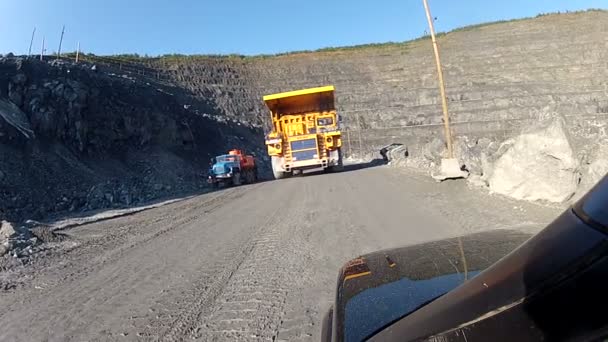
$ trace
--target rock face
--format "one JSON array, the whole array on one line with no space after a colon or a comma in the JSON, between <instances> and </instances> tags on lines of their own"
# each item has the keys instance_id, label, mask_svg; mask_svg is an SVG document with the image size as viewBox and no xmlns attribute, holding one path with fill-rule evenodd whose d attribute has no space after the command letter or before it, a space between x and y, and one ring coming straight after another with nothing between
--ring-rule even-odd
<instances>
[{"instance_id":1,"label":"rock face","mask_svg":"<svg viewBox=\"0 0 608 342\"><path fill-rule=\"evenodd\" d=\"M6 123L10 125L21 133L26 139L34 138L34 133L30 125L29 119L26 114L22 112L18 106L12 102L0 99L0 116L4 121Z\"/></svg>"},{"instance_id":2,"label":"rock face","mask_svg":"<svg viewBox=\"0 0 608 342\"><path fill-rule=\"evenodd\" d=\"M598 130L597 122L607 123L608 103L605 82L608 77L608 69L601 67L608 56L605 46L599 44L608 33L608 12L601 11L544 16L534 19L495 24L451 32L439 38L451 118L455 135L467 135L471 140L485 137L500 141L511 137L538 120L539 112L556 112L565 117L572 134L576 127L581 127L581 138ZM232 58L195 57L150 59L144 62L166 79L190 91L196 97L213 99L215 107L228 117L264 126L267 112L259 98L266 94L328 84L335 84L337 103L345 128L351 131L350 143L345 141L345 154L366 154L392 142L399 142L412 147L434 136L442 138L442 117L431 44L427 38L408 43L292 54L272 57ZM361 131L363 151L359 151L358 132Z\"/></svg>"},{"instance_id":3,"label":"rock face","mask_svg":"<svg viewBox=\"0 0 608 342\"><path fill-rule=\"evenodd\" d=\"M39 219L57 212L68 212L139 204L153 199L178 193L199 191L206 186L204 175L211 156L235 147L262 154L263 136L260 130L231 122L225 122L184 108L184 91L177 87L116 74L110 69L99 68L93 71L88 64L76 64L61 61L43 62L21 58L3 58L0 62L0 216L15 221L26 219ZM199 99L196 106L213 112L213 106L203 99Z\"/></svg>"},{"instance_id":4,"label":"rock face","mask_svg":"<svg viewBox=\"0 0 608 342\"><path fill-rule=\"evenodd\" d=\"M506 151L496 162L489 180L489 187L494 192L506 195L514 198L526 200L544 200L552 202L563 202L571 197L576 191L579 179L578 170L579 166L566 133L563 119L559 118L553 120L545 127L532 129L528 132L504 143L509 146Z\"/></svg>"},{"instance_id":5,"label":"rock face","mask_svg":"<svg viewBox=\"0 0 608 342\"><path fill-rule=\"evenodd\" d=\"M442 116L430 39L420 39L412 42L363 47L329 49L324 51L253 57L172 56L132 60L129 65L135 75L145 74L188 90L183 102L203 114L220 114L227 120L235 120L247 125L268 127L268 114L260 97L265 94L330 84L336 85L336 99L344 128L350 132L350 140L344 140L346 155L365 155L393 142L400 142L410 147L429 142L430 137L443 137ZM542 16L538 18L494 24L451 32L439 37L453 131L457 135L466 135L472 140L486 137L495 140L505 140L538 120L538 112L556 112L565 117L576 144L587 144L573 133L580 133L581 139L600 130L596 123L606 123L608 108L605 81L608 77L608 69L601 67L608 57L608 53L601 42L608 33L608 11L589 11L585 12ZM96 65L125 69L126 61L89 57ZM206 100L212 109L201 107L196 103L200 100Z\"/></svg>"}]
</instances>

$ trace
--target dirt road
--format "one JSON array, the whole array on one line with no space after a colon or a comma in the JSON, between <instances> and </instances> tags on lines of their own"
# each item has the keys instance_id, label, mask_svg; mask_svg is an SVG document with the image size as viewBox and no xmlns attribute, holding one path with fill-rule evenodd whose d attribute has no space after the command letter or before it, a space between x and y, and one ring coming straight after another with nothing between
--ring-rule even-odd
<instances>
[{"instance_id":1,"label":"dirt road","mask_svg":"<svg viewBox=\"0 0 608 342\"><path fill-rule=\"evenodd\" d=\"M0 292L0 341L166 340L318 340L321 315L331 302L338 268L348 259L362 253L487 229L514 227L536 229L551 220L559 210L505 199L468 189L465 182L435 183L425 177L382 166L350 170L344 173L313 175L226 189L131 215L65 230L69 237L29 264L2 276L16 284L8 291Z\"/></svg>"}]
</instances>

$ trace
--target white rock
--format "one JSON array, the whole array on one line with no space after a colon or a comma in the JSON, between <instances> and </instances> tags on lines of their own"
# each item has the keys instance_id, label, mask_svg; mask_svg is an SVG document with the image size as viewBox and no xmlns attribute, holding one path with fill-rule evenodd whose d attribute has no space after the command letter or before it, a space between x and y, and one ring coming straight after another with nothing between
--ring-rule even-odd
<instances>
[{"instance_id":1,"label":"white rock","mask_svg":"<svg viewBox=\"0 0 608 342\"><path fill-rule=\"evenodd\" d=\"M471 185L477 187L487 187L487 184L485 180L481 176L473 174L474 175L469 175L468 179L467 177L467 182Z\"/></svg>"},{"instance_id":2,"label":"white rock","mask_svg":"<svg viewBox=\"0 0 608 342\"><path fill-rule=\"evenodd\" d=\"M6 240L10 238L16 234L16 232L13 227L11 223L4 220L0 222L0 240Z\"/></svg>"},{"instance_id":3,"label":"white rock","mask_svg":"<svg viewBox=\"0 0 608 342\"><path fill-rule=\"evenodd\" d=\"M589 165L584 170L581 178L581 182L575 198L572 200L577 200L584 195L608 173L608 141L605 140L598 142L598 148L595 153L591 156Z\"/></svg>"},{"instance_id":4,"label":"white rock","mask_svg":"<svg viewBox=\"0 0 608 342\"><path fill-rule=\"evenodd\" d=\"M508 141L511 145L506 151L495 163L489 181L489 187L493 192L524 200L543 200L560 203L571 197L576 190L578 181L578 161L575 157L564 128L564 120L560 118L554 118L547 124L532 130Z\"/></svg>"}]
</instances>

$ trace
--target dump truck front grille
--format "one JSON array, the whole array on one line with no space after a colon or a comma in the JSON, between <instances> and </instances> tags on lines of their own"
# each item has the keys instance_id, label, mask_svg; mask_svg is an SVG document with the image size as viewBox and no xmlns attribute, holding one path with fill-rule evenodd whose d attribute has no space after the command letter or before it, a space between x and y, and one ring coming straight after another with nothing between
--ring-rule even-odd
<instances>
[{"instance_id":1,"label":"dump truck front grille","mask_svg":"<svg viewBox=\"0 0 608 342\"><path fill-rule=\"evenodd\" d=\"M317 147L316 140L314 137L313 139L309 139L296 141L292 141L291 144L291 150L294 151L309 149L316 149Z\"/></svg>"},{"instance_id":2,"label":"dump truck front grille","mask_svg":"<svg viewBox=\"0 0 608 342\"><path fill-rule=\"evenodd\" d=\"M292 153L292 160L295 161L300 161L304 160L317 159L318 155L316 149L312 150L298 151L296 151Z\"/></svg>"}]
</instances>

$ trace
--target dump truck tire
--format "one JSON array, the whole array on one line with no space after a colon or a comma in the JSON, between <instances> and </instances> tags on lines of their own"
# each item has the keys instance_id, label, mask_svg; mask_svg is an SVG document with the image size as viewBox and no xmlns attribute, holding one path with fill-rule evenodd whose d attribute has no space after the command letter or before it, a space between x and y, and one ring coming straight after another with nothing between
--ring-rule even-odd
<instances>
[{"instance_id":1,"label":"dump truck tire","mask_svg":"<svg viewBox=\"0 0 608 342\"><path fill-rule=\"evenodd\" d=\"M275 179L281 179L286 177L286 173L282 171L281 170L279 164L280 166L280 158L272 155L271 159L272 169L273 175Z\"/></svg>"},{"instance_id":2,"label":"dump truck tire","mask_svg":"<svg viewBox=\"0 0 608 342\"><path fill-rule=\"evenodd\" d=\"M249 169L248 171L247 169L244 173L244 183L246 184L250 184L251 182L251 178Z\"/></svg>"},{"instance_id":3,"label":"dump truck tire","mask_svg":"<svg viewBox=\"0 0 608 342\"><path fill-rule=\"evenodd\" d=\"M233 177L232 182L233 180L233 185L238 186L242 184L241 179L241 174L242 173L238 172L234 174Z\"/></svg>"},{"instance_id":4,"label":"dump truck tire","mask_svg":"<svg viewBox=\"0 0 608 342\"><path fill-rule=\"evenodd\" d=\"M247 171L247 175L246 179L248 184L253 184L255 182L255 178L254 171L251 169Z\"/></svg>"},{"instance_id":5,"label":"dump truck tire","mask_svg":"<svg viewBox=\"0 0 608 342\"><path fill-rule=\"evenodd\" d=\"M343 159L341 149L339 149L337 150L338 154L338 161L337 165L332 166L328 169L332 172L340 172L344 170Z\"/></svg>"}]
</instances>

